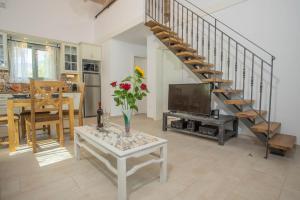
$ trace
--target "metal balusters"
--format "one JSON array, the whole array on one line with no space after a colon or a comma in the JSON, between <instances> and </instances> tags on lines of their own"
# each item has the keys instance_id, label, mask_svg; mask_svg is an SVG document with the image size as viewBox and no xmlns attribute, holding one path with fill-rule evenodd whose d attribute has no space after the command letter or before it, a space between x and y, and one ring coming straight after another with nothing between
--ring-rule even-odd
<instances>
[{"instance_id":1,"label":"metal balusters","mask_svg":"<svg viewBox=\"0 0 300 200\"><path fill-rule=\"evenodd\" d=\"M230 80L230 42L231 38L229 36L228 39L228 51L227 49L228 53L228 58L227 62L228 66L228 74L227 74L228 76L228 80Z\"/></svg>"},{"instance_id":2,"label":"metal balusters","mask_svg":"<svg viewBox=\"0 0 300 200\"><path fill-rule=\"evenodd\" d=\"M262 106L262 102L263 88L263 69L264 63L262 59L261 62L261 71L260 86L260 91L259 106L259 114L261 111Z\"/></svg>"},{"instance_id":3,"label":"metal balusters","mask_svg":"<svg viewBox=\"0 0 300 200\"><path fill-rule=\"evenodd\" d=\"M158 13L158 17L157 21L160 22L161 18L161 14L162 15L164 14L160 12L160 8L163 6L160 5L161 1L164 1L162 0L158 0L158 4L157 2L158 6L158 9L157 7Z\"/></svg>"},{"instance_id":4,"label":"metal balusters","mask_svg":"<svg viewBox=\"0 0 300 200\"><path fill-rule=\"evenodd\" d=\"M255 57L253 53L252 54L252 62L251 77L251 84L250 82L251 86L251 95L250 93L251 97L251 102L253 99L253 94L254 80L254 71L255 61Z\"/></svg>"},{"instance_id":5,"label":"metal balusters","mask_svg":"<svg viewBox=\"0 0 300 200\"><path fill-rule=\"evenodd\" d=\"M215 25L214 40L214 64L216 68L216 64L218 63L216 63L217 49L216 50L217 46L216 48L217 42L217 21L215 18Z\"/></svg>"},{"instance_id":6,"label":"metal balusters","mask_svg":"<svg viewBox=\"0 0 300 200\"><path fill-rule=\"evenodd\" d=\"M179 36L179 5L177 1L176 0L177 6L177 33Z\"/></svg>"},{"instance_id":7,"label":"metal balusters","mask_svg":"<svg viewBox=\"0 0 300 200\"><path fill-rule=\"evenodd\" d=\"M145 23L147 20L147 16L149 15L148 12L148 0L146 0L145 3Z\"/></svg>"},{"instance_id":8,"label":"metal balusters","mask_svg":"<svg viewBox=\"0 0 300 200\"><path fill-rule=\"evenodd\" d=\"M223 39L224 41L223 35L224 35L222 31L221 36L221 71L223 71L223 61L224 57L223 44Z\"/></svg>"},{"instance_id":9,"label":"metal balusters","mask_svg":"<svg viewBox=\"0 0 300 200\"><path fill-rule=\"evenodd\" d=\"M192 18L191 22L192 20L191 31L191 45L193 49L194 41L194 14L192 11Z\"/></svg>"},{"instance_id":10,"label":"metal balusters","mask_svg":"<svg viewBox=\"0 0 300 200\"><path fill-rule=\"evenodd\" d=\"M243 89L242 93L243 91L242 96L244 100L245 98L245 85L246 71L246 52L247 52L245 48L244 47L244 51L243 66Z\"/></svg>"},{"instance_id":11,"label":"metal balusters","mask_svg":"<svg viewBox=\"0 0 300 200\"><path fill-rule=\"evenodd\" d=\"M173 5L172 3L173 8L172 6L173 11L172 14L172 20L173 18L172 22L173 26L172 24L172 30L175 31L175 1L173 0Z\"/></svg>"},{"instance_id":12,"label":"metal balusters","mask_svg":"<svg viewBox=\"0 0 300 200\"><path fill-rule=\"evenodd\" d=\"M154 7L155 11L154 10L155 14L154 18L157 22L157 0L155 0L155 9Z\"/></svg>"},{"instance_id":13,"label":"metal balusters","mask_svg":"<svg viewBox=\"0 0 300 200\"><path fill-rule=\"evenodd\" d=\"M266 154L265 158L267 159L268 158L269 150L269 143L271 123L271 117L272 101L272 97L273 81L273 69L275 57L273 56L272 55L271 62L271 66L270 64L271 69L270 76L270 87L269 100L268 121L268 131L266 145Z\"/></svg>"},{"instance_id":14,"label":"metal balusters","mask_svg":"<svg viewBox=\"0 0 300 200\"><path fill-rule=\"evenodd\" d=\"M188 31L188 15L189 11L187 7L186 10L187 10L186 15L186 42L188 45L188 34L189 36Z\"/></svg>"},{"instance_id":15,"label":"metal balusters","mask_svg":"<svg viewBox=\"0 0 300 200\"><path fill-rule=\"evenodd\" d=\"M182 41L184 38L184 33L183 35L184 31L184 26L183 28L184 24L184 19L183 18L184 10L183 5L181 5L182 7L182 12L181 16L182 20L182 28L181 26L182 30Z\"/></svg>"},{"instance_id":16,"label":"metal balusters","mask_svg":"<svg viewBox=\"0 0 300 200\"><path fill-rule=\"evenodd\" d=\"M208 63L210 63L210 24L208 24Z\"/></svg>"},{"instance_id":17,"label":"metal balusters","mask_svg":"<svg viewBox=\"0 0 300 200\"><path fill-rule=\"evenodd\" d=\"M151 19L158 22L162 22L161 24L167 25L171 28L170 31L176 32L181 39L197 51L198 56L199 55L205 56L209 63L213 63L215 70L219 69L226 74L225 79L232 80L234 79L235 83L231 88L238 89L242 89L241 99L247 98L248 93L247 89L250 82L250 92L251 100L257 100L256 108L260 111L266 107L268 102L265 102L266 93L269 88L265 89L264 80L270 75L272 81L273 77L273 65L274 57L263 49L226 25L216 19L210 15L206 13L205 18L184 4L180 3L176 0L170 3L170 10L169 21L164 21L167 17L164 2L163 0L146 0L145 7L145 21ZM257 48L272 56L272 62L264 60L265 56L252 48ZM259 74L257 80L261 76L257 90L254 82L256 79L255 73L256 71L255 66L261 66L257 73ZM270 92L269 113L271 109L272 89L271 85ZM245 45L245 41L254 45L254 47L249 48ZM259 114L263 120L267 121L267 118ZM226 43L228 41L227 55L227 59L226 56ZM272 71L269 75L268 66L270 66ZM233 31L239 38L229 32ZM215 77L218 75L214 74L209 77ZM266 158L268 155L268 150L266 153ZM258 96L256 93L259 89ZM241 37L244 41L240 41ZM220 67L216 66L220 63ZM250 71L249 75L245 75ZM269 123L271 116L269 115ZM229 96L224 97L229 99ZM233 52L235 48L235 55ZM224 37L228 38L227 41ZM238 65L244 65L239 67ZM267 70L267 76L265 74Z\"/></svg>"},{"instance_id":18,"label":"metal balusters","mask_svg":"<svg viewBox=\"0 0 300 200\"><path fill-rule=\"evenodd\" d=\"M237 78L238 64L238 45L236 42L236 47L235 62L235 87L234 85L236 91L237 87Z\"/></svg>"},{"instance_id":19,"label":"metal balusters","mask_svg":"<svg viewBox=\"0 0 300 200\"><path fill-rule=\"evenodd\" d=\"M199 55L199 16L197 16L197 34L196 38L197 44L197 55Z\"/></svg>"},{"instance_id":20,"label":"metal balusters","mask_svg":"<svg viewBox=\"0 0 300 200\"><path fill-rule=\"evenodd\" d=\"M202 18L202 56L204 56L204 40L205 42L204 36L205 38L204 33L205 33L204 30L205 26L204 25L204 21Z\"/></svg>"},{"instance_id":21,"label":"metal balusters","mask_svg":"<svg viewBox=\"0 0 300 200\"><path fill-rule=\"evenodd\" d=\"M154 2L155 1L151 0L151 15L152 19L154 15Z\"/></svg>"}]
</instances>

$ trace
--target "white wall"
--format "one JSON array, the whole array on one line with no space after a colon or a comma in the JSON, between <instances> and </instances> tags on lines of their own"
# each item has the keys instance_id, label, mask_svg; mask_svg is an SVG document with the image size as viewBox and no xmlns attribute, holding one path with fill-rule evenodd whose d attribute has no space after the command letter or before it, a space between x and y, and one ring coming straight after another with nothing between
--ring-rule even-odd
<instances>
[{"instance_id":1,"label":"white wall","mask_svg":"<svg viewBox=\"0 0 300 200\"><path fill-rule=\"evenodd\" d=\"M148 66L147 70L148 76L148 84L150 92L148 99L148 117L157 120L162 119L162 113L168 111L168 90L169 84L184 83L196 83L200 81L182 62L160 42L155 36L148 36L147 41L147 46Z\"/></svg>"},{"instance_id":2,"label":"white wall","mask_svg":"<svg viewBox=\"0 0 300 200\"><path fill-rule=\"evenodd\" d=\"M144 21L145 0L119 0L114 3L110 8L106 10L99 16L95 22L95 41L100 44L113 37L120 33L121 33L130 28L135 26Z\"/></svg>"},{"instance_id":3,"label":"white wall","mask_svg":"<svg viewBox=\"0 0 300 200\"><path fill-rule=\"evenodd\" d=\"M73 42L77 43L80 42L87 42L94 43L94 21L93 17L97 11L97 7L94 3L86 2L82 0L10 0L6 2L6 9L0 9L0 30L2 30L20 33L52 39Z\"/></svg>"},{"instance_id":4,"label":"white wall","mask_svg":"<svg viewBox=\"0 0 300 200\"><path fill-rule=\"evenodd\" d=\"M300 25L299 21L300 17L300 1L296 0L288 0L284 1L280 0L248 0L248 1L217 13L214 14L224 22L245 35L250 39L256 42L276 56L274 72L275 80L277 81L273 96L273 107L272 114L275 121L283 122L281 132L296 135L298 140L298 144L300 144L300 131L298 114L300 113L300 108L298 105L300 101L299 79L300 67L298 56L300 41L299 32L300 34Z\"/></svg>"},{"instance_id":5,"label":"white wall","mask_svg":"<svg viewBox=\"0 0 300 200\"><path fill-rule=\"evenodd\" d=\"M101 91L102 89L102 98L101 100L103 104L104 109L110 110L112 116L121 115L120 108L116 107L112 97L113 91L110 85L111 82L116 81L120 82L122 80L130 74L132 74L134 69L134 56L142 57L146 57L147 53L146 47L144 46L133 44L128 43L113 39L106 41L103 45L103 51L102 74Z\"/></svg>"}]
</instances>

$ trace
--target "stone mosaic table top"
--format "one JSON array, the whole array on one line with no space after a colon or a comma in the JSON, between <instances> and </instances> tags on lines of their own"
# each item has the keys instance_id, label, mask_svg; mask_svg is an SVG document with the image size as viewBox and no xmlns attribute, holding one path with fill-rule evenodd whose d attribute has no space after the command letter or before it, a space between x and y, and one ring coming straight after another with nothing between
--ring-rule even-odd
<instances>
[{"instance_id":1,"label":"stone mosaic table top","mask_svg":"<svg viewBox=\"0 0 300 200\"><path fill-rule=\"evenodd\" d=\"M99 130L97 130L96 126L87 126L77 127L76 130L82 133L86 136L90 136L94 140L99 143L100 143L109 148L110 147L118 151L122 151L123 152L137 149L142 148L164 142L168 142L165 139L159 138L139 131L131 130L130 136L124 136L124 127L114 124L111 123L109 126Z\"/></svg>"}]
</instances>

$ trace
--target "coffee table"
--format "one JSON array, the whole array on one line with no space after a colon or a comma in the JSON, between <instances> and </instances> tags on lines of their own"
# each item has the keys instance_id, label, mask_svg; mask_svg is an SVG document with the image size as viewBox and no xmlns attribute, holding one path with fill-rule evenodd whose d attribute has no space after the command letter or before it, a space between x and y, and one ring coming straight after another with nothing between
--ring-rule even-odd
<instances>
[{"instance_id":1,"label":"coffee table","mask_svg":"<svg viewBox=\"0 0 300 200\"><path fill-rule=\"evenodd\" d=\"M80 158L80 149L82 148L86 150L106 165L106 166L111 172L117 176L118 188L118 200L127 200L127 177L132 175L141 168L154 163L160 163L160 182L167 182L167 140L144 133L136 131L132 131L129 137L122 136L122 127L112 123L109 127L98 131L95 126L88 126L76 127L75 130L74 145L75 157L78 161ZM150 154L154 157L153 158L142 163L140 163L127 170L126 161L130 158L136 158ZM110 154L117 159L117 167L115 168L109 161L94 150L94 148L106 154ZM156 157L153 153L158 150L160 150L160 155Z\"/></svg>"}]
</instances>

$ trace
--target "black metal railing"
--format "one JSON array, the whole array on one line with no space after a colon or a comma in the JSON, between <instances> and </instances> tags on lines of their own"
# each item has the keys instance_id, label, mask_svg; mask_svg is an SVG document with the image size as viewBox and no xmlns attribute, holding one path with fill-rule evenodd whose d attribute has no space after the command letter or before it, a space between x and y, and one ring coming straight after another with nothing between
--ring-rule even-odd
<instances>
[{"instance_id":1,"label":"black metal railing","mask_svg":"<svg viewBox=\"0 0 300 200\"><path fill-rule=\"evenodd\" d=\"M241 89L242 93L239 99L248 99L256 102L249 107L259 115L259 118L268 123L268 132L266 140L266 157L268 157L269 148L268 143L270 135L270 129L272 102L273 72L273 68L275 57L267 51L241 34L187 0L146 0L146 4L145 9L146 13L145 18L146 21L153 20L168 27L171 31L175 32L178 37L182 39L184 43L196 50L197 54L205 57L207 62L214 64L214 70L218 70L223 72L223 79L233 80L232 89ZM263 110L268 111L267 116L261 114ZM242 106L239 110L243 110Z\"/></svg>"}]
</instances>

